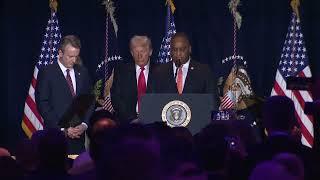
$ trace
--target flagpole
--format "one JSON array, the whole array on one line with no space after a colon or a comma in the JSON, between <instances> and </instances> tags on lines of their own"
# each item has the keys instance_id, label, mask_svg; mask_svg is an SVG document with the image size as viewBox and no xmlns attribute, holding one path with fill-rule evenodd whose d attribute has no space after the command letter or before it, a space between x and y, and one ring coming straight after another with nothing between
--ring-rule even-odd
<instances>
[{"instance_id":1,"label":"flagpole","mask_svg":"<svg viewBox=\"0 0 320 180\"><path fill-rule=\"evenodd\" d=\"M298 0L291 0L290 5L292 9L293 13L294 14L292 15L297 17L297 21L299 22L300 21L299 18L299 11L300 1ZM291 48L293 49L295 45L294 43L296 40L295 33L296 35L296 28L297 24L295 20L293 23L293 41L295 41L291 44ZM294 95L294 91L296 90L292 90L291 89L290 94L291 97L289 98L293 99ZM294 55L292 58L293 63L297 62L296 61L296 57Z\"/></svg>"},{"instance_id":2,"label":"flagpole","mask_svg":"<svg viewBox=\"0 0 320 180\"><path fill-rule=\"evenodd\" d=\"M104 71L104 83L103 81L104 87L105 87L105 83L106 83L108 77L107 76L107 69L108 53L108 38L109 38L108 36L109 32L108 34L109 28L108 29L109 24L108 20L109 16L109 13L106 13L106 30L105 34L106 32L105 37L106 35L105 42L105 55L104 64L105 62ZM105 88L101 88L103 89L103 97L106 97L106 91L104 90ZM109 0L108 1L109 3Z\"/></svg>"},{"instance_id":3,"label":"flagpole","mask_svg":"<svg viewBox=\"0 0 320 180\"><path fill-rule=\"evenodd\" d=\"M119 52L118 47L117 38L118 26L116 22L115 15L115 9L116 9L112 0L103 0L102 5L106 6L105 7L106 18L105 19L105 53L104 57L100 63L98 64L96 72L98 77L95 83L93 92L96 98L97 103L98 107L97 106L96 110L103 109L108 111L114 114L114 110L111 101L111 88L113 81L113 72L115 64L122 59Z\"/></svg>"},{"instance_id":4,"label":"flagpole","mask_svg":"<svg viewBox=\"0 0 320 180\"><path fill-rule=\"evenodd\" d=\"M51 16L50 21L54 20L53 19L54 12L55 13L57 12L58 4L57 0L50 0L49 5L49 6L51 10ZM52 57L53 51L53 42L51 41L49 41L50 51L50 58L49 56L50 62L48 63L52 64L55 57ZM52 34L54 34L52 30L50 33L50 39L52 39L54 35ZM50 28L53 29L54 27L54 23L51 23Z\"/></svg>"},{"instance_id":5,"label":"flagpole","mask_svg":"<svg viewBox=\"0 0 320 180\"><path fill-rule=\"evenodd\" d=\"M159 51L158 56L157 62L160 63L165 63L171 61L170 52L170 42L172 37L176 32L175 24L174 21L174 17L173 15L176 9L174 5L173 0L166 0L165 4L166 8L167 15L165 19L166 20L165 25L165 35L163 36Z\"/></svg>"},{"instance_id":6,"label":"flagpole","mask_svg":"<svg viewBox=\"0 0 320 180\"><path fill-rule=\"evenodd\" d=\"M240 29L241 25L241 17L238 11L237 10L238 5L239 7L240 1L241 0L231 0L229 3L229 8L233 16L233 53L232 57L233 61L233 71L232 82L231 91L234 97L236 97L236 92L235 94L236 88L235 90L234 83L238 72L237 59L236 57L237 53L237 28ZM233 107L231 108L238 109L238 104L239 103L235 102Z\"/></svg>"},{"instance_id":7,"label":"flagpole","mask_svg":"<svg viewBox=\"0 0 320 180\"><path fill-rule=\"evenodd\" d=\"M223 96L221 99L220 109L224 110L225 109L229 109L238 110L246 108L247 104L244 102L244 98L248 98L254 95L251 87L251 83L248 75L245 69L247 62L243 58L243 56L240 56L237 51L237 32L241 26L242 18L240 14L237 9L240 4L240 0L230 0L229 4L228 2L229 9L233 17L233 42L232 46L233 48L231 57L229 56L222 60L222 64L232 61L232 67L228 76L224 84L223 92ZM238 64L241 62L241 65Z\"/></svg>"}]
</instances>

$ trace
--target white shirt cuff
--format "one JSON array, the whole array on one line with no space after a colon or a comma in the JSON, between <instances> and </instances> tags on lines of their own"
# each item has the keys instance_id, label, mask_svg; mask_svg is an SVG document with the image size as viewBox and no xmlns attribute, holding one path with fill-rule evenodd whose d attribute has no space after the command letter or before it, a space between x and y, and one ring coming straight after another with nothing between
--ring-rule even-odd
<instances>
[{"instance_id":1,"label":"white shirt cuff","mask_svg":"<svg viewBox=\"0 0 320 180\"><path fill-rule=\"evenodd\" d=\"M86 123L82 122L81 124L85 126L85 130L86 128L87 130L88 126Z\"/></svg>"},{"instance_id":2,"label":"white shirt cuff","mask_svg":"<svg viewBox=\"0 0 320 180\"><path fill-rule=\"evenodd\" d=\"M85 126L85 130L86 128L87 130L88 126L86 123L82 122L81 124ZM66 129L64 128L59 129L62 131L63 131Z\"/></svg>"}]
</instances>

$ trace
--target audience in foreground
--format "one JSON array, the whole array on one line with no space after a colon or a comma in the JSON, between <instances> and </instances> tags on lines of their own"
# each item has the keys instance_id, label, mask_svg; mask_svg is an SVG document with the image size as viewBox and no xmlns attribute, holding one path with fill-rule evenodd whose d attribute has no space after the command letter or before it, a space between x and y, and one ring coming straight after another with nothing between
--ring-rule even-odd
<instances>
[{"instance_id":1,"label":"audience in foreground","mask_svg":"<svg viewBox=\"0 0 320 180\"><path fill-rule=\"evenodd\" d=\"M253 141L252 134L248 132L248 127L233 123L212 122L195 135L191 134L187 128L181 127L170 128L165 123L159 122L145 125L137 124L117 125L113 115L103 110L95 112L90 119L87 133L90 140L89 149L72 162L67 157L67 149L66 138L60 129L48 129L36 132L30 140L23 140L15 153L16 159L12 158L7 150L0 148L0 179L68 179L127 180L149 180L230 180L247 179L254 180L273 179L300 180L319 179L319 158L317 153L312 149L303 145L300 140L297 121L294 117L294 104L288 97L275 96L267 99L263 112L263 122L267 135L264 141L257 143Z\"/></svg>"}]
</instances>

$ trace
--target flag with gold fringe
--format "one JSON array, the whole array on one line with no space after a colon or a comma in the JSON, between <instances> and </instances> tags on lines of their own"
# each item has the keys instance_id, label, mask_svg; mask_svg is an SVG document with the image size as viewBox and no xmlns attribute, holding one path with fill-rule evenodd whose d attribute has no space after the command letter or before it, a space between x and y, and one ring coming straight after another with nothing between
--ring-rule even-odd
<instances>
[{"instance_id":1,"label":"flag with gold fringe","mask_svg":"<svg viewBox=\"0 0 320 180\"><path fill-rule=\"evenodd\" d=\"M106 0L102 3L105 5L106 14L105 35L105 55L104 60L99 63L96 71L97 79L96 84L95 82L94 92L98 106L97 109L104 109L112 113L114 113L113 107L111 103L111 94L110 90L112 85L113 79L113 70L116 64L117 63L122 60L122 58L119 51L118 44L117 34L118 30L118 26L116 22L115 15L115 8L114 4L112 0Z\"/></svg>"},{"instance_id":2,"label":"flag with gold fringe","mask_svg":"<svg viewBox=\"0 0 320 180\"><path fill-rule=\"evenodd\" d=\"M247 108L251 104L248 100L254 95L251 85L250 79L246 69L247 65L247 61L244 60L243 56L237 55L237 31L240 29L242 21L242 17L237 9L240 4L240 0L230 0L228 5L231 13L233 17L233 55L226 58L222 60L222 65L232 61L233 64L229 74L225 81L223 89L223 95L221 99L220 110L229 109L239 110Z\"/></svg>"},{"instance_id":3,"label":"flag with gold fringe","mask_svg":"<svg viewBox=\"0 0 320 180\"><path fill-rule=\"evenodd\" d=\"M291 19L286 36L283 47L279 64L276 74L274 85L270 96L279 95L286 96L292 99L295 105L295 116L299 122L302 135L301 140L303 144L312 148L314 140L313 117L304 113L305 102L312 102L313 100L312 95L310 91L302 90L290 90L286 89L287 83L286 81L288 77L310 77L312 76L310 68L306 49L301 27L301 21L300 21L298 8L300 3L299 0L292 0L291 5L293 10Z\"/></svg>"},{"instance_id":4,"label":"flag with gold fringe","mask_svg":"<svg viewBox=\"0 0 320 180\"><path fill-rule=\"evenodd\" d=\"M165 32L165 36L163 37L159 52L158 57L158 63L165 63L171 61L170 52L170 44L171 38L176 32L174 18L173 14L175 10L175 7L173 3L173 0L167 0L166 3L167 11L166 24L165 22L166 27Z\"/></svg>"},{"instance_id":5,"label":"flag with gold fringe","mask_svg":"<svg viewBox=\"0 0 320 180\"><path fill-rule=\"evenodd\" d=\"M58 60L58 47L60 42L61 36L60 28L56 12L57 12L57 4L56 0L50 0L51 15L50 15L43 37L42 45L39 56L37 59L32 78L27 97L25 103L24 112L21 125L24 132L30 138L34 132L38 130L42 130L44 127L43 119L37 109L35 98L35 89L37 82L37 77L39 70L54 62Z\"/></svg>"}]
</instances>

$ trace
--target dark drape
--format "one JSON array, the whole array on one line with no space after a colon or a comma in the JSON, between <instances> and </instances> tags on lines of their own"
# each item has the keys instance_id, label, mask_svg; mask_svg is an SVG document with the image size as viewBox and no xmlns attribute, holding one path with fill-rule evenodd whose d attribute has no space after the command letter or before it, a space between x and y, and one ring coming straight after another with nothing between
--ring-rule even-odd
<instances>
[{"instance_id":1,"label":"dark drape","mask_svg":"<svg viewBox=\"0 0 320 180\"><path fill-rule=\"evenodd\" d=\"M50 13L47 0L7 0L2 3L1 12L3 19L1 23L2 47L2 72L3 96L2 100L7 102L2 109L4 115L1 119L0 130L2 134L0 146L4 144L13 148L18 140L24 137L20 124L22 119L24 104L33 72L34 65L39 54L43 33ZM270 94L284 41L291 15L289 0L242 0L239 10L243 18L242 28L238 33L238 54L244 56L248 63L248 72L251 78L254 91L259 96L264 97ZM228 56L232 55L232 38L233 26L232 17L227 7L228 0L175 0L176 10L175 17L177 30L186 32L190 37L192 45L192 56L200 62L209 64L214 73L214 78L225 75L229 71L230 65L222 65L221 60ZM63 35L70 34L77 34L81 39L82 43L81 56L91 75L93 77L97 65L104 57L105 12L100 0L60 0L58 10L58 15ZM151 37L154 49L152 60L156 59L164 31L165 16L166 10L164 4L165 0L116 0L116 13L119 29L120 50L125 60L129 60L128 41L133 34L146 34ZM301 10L302 26L313 75L318 75L320 66L320 13L317 9L320 3L316 0L303 0Z\"/></svg>"}]
</instances>

